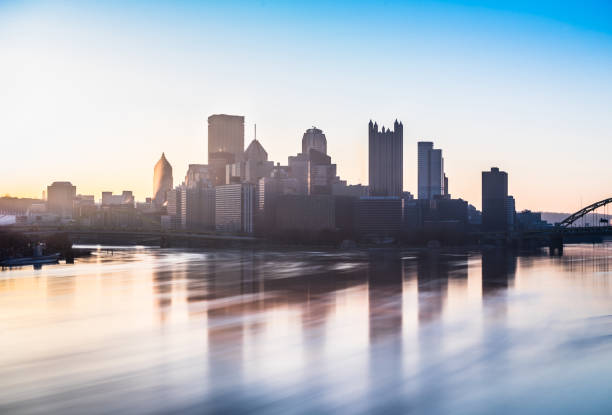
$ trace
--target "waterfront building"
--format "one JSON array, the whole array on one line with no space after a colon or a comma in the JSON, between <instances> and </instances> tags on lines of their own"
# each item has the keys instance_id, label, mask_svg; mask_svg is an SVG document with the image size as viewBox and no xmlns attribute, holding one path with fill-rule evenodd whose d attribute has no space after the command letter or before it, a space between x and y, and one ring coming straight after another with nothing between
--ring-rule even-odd
<instances>
[{"instance_id":1,"label":"waterfront building","mask_svg":"<svg viewBox=\"0 0 612 415\"><path fill-rule=\"evenodd\" d=\"M507 223L508 227L508 231L513 231L515 228L515 218L516 214L515 201L514 197L509 195L507 198L506 207Z\"/></svg>"},{"instance_id":2,"label":"waterfront building","mask_svg":"<svg viewBox=\"0 0 612 415\"><path fill-rule=\"evenodd\" d=\"M362 197L357 200L356 219L356 226L358 234L363 238L374 238L397 237L401 231L403 201L400 197L384 196L370 196L368 197Z\"/></svg>"},{"instance_id":3,"label":"waterfront building","mask_svg":"<svg viewBox=\"0 0 612 415\"><path fill-rule=\"evenodd\" d=\"M181 214L180 219L182 228L188 230L215 230L215 224L216 191L214 187L207 186L203 184L195 186L185 186L181 188Z\"/></svg>"},{"instance_id":4,"label":"waterfront building","mask_svg":"<svg viewBox=\"0 0 612 415\"><path fill-rule=\"evenodd\" d=\"M157 208L161 208L167 200L167 194L173 187L173 178L172 167L166 158L163 152L160 159L156 164L154 168L153 193L153 198L154 204Z\"/></svg>"},{"instance_id":5,"label":"waterfront building","mask_svg":"<svg viewBox=\"0 0 612 415\"><path fill-rule=\"evenodd\" d=\"M500 171L498 167L494 167L489 171L482 172L482 227L484 231L491 232L506 232L509 226L508 189L508 176L506 172Z\"/></svg>"},{"instance_id":6,"label":"waterfront building","mask_svg":"<svg viewBox=\"0 0 612 415\"><path fill-rule=\"evenodd\" d=\"M535 230L544 229L551 226L548 222L542 220L542 212L533 212L529 210L524 210L516 214L516 228L523 231L526 230Z\"/></svg>"},{"instance_id":7,"label":"waterfront building","mask_svg":"<svg viewBox=\"0 0 612 415\"><path fill-rule=\"evenodd\" d=\"M76 198L76 186L74 186L69 182L60 182L58 181L53 183L47 187L47 211L50 213L55 214L63 218L71 218L73 215L74 202Z\"/></svg>"},{"instance_id":8,"label":"waterfront building","mask_svg":"<svg viewBox=\"0 0 612 415\"><path fill-rule=\"evenodd\" d=\"M265 233L273 231L275 224L277 201L279 196L287 194L298 194L298 183L296 179L288 176L286 170L275 169L270 177L262 177L258 182L256 189L256 209L255 213L256 229L257 233Z\"/></svg>"},{"instance_id":9,"label":"waterfront building","mask_svg":"<svg viewBox=\"0 0 612 415\"><path fill-rule=\"evenodd\" d=\"M468 206L468 224L478 226L482 225L482 212L478 210L475 206L474 206L470 204Z\"/></svg>"},{"instance_id":10,"label":"waterfront building","mask_svg":"<svg viewBox=\"0 0 612 415\"><path fill-rule=\"evenodd\" d=\"M275 228L276 232L281 232L294 231L312 235L325 230L335 230L335 208L333 196L320 194L316 195L294 195L286 194L278 196L276 203Z\"/></svg>"},{"instance_id":11,"label":"waterfront building","mask_svg":"<svg viewBox=\"0 0 612 415\"><path fill-rule=\"evenodd\" d=\"M253 185L248 183L243 183L239 184L229 184L216 187L215 208L215 223L217 231L228 232L253 233L254 228L255 189Z\"/></svg>"},{"instance_id":12,"label":"waterfront building","mask_svg":"<svg viewBox=\"0 0 612 415\"><path fill-rule=\"evenodd\" d=\"M444 172L444 162L441 149L433 149L433 142L418 142L418 199L432 199L437 196L447 194L446 187L448 180Z\"/></svg>"},{"instance_id":13,"label":"waterfront building","mask_svg":"<svg viewBox=\"0 0 612 415\"><path fill-rule=\"evenodd\" d=\"M368 148L369 150L369 182L370 194L373 196L378 196L401 197L403 189L403 124L396 120L394 124L394 130L387 129L383 126L380 132L377 124L370 121L369 126Z\"/></svg>"}]
</instances>

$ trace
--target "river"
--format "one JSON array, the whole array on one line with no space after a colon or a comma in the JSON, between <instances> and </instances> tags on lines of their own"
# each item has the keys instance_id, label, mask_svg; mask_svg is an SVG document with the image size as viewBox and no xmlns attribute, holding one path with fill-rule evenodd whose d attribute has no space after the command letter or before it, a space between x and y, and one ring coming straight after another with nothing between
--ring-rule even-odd
<instances>
[{"instance_id":1,"label":"river","mask_svg":"<svg viewBox=\"0 0 612 415\"><path fill-rule=\"evenodd\" d=\"M136 247L95 250L90 257L77 259L75 264L0 271L0 414L224 413L360 413L471 414L612 413L612 244L566 246L562 256L549 256L546 250L522 256L501 249L482 252L386 250L338 251L279 251L245 250L190 251Z\"/></svg>"}]
</instances>

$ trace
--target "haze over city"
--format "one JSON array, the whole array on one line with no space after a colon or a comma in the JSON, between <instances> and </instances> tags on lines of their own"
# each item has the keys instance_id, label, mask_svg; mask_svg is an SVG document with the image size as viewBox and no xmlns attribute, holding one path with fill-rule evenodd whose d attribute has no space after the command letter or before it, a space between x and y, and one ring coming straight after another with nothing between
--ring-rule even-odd
<instances>
[{"instance_id":1,"label":"haze over city","mask_svg":"<svg viewBox=\"0 0 612 415\"><path fill-rule=\"evenodd\" d=\"M390 126L396 118L404 122L404 190L416 192L416 141L430 140L445 151L445 161L453 195L480 205L480 172L496 165L510 173L510 189L517 199L517 208L571 212L580 207L580 202L599 200L606 196L605 185L612 181L605 144L612 140L612 28L609 2L591 2L560 6L556 3L500 2L477 1L406 4L399 2L350 2L294 4L287 2L171 2L109 2L8 2L0 3L0 46L3 56L0 72L0 129L4 152L14 155L1 163L2 192L15 196L36 198L52 180L72 180L84 194L132 189L139 201L151 195L151 166L164 151L178 173L186 170L188 163L206 163L206 116L215 113L243 114L246 118L245 137L251 139L254 124L271 160L286 163L287 156L297 153L302 132L314 124L325 132L339 175L350 183L367 183L367 123L371 118Z\"/></svg>"}]
</instances>

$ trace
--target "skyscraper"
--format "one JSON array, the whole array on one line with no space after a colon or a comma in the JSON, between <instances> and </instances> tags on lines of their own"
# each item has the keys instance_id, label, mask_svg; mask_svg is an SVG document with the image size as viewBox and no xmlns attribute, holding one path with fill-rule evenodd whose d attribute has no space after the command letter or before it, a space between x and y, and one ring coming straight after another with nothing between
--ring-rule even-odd
<instances>
[{"instance_id":1,"label":"skyscraper","mask_svg":"<svg viewBox=\"0 0 612 415\"><path fill-rule=\"evenodd\" d=\"M318 194L331 194L332 184L336 178L336 165L331 163L331 157L326 154L327 148L327 143L325 135L321 130L313 127L305 132L302 139L302 152L294 156L289 156L288 161L289 170L290 177L296 179L298 183L298 193L311 195Z\"/></svg>"},{"instance_id":2,"label":"skyscraper","mask_svg":"<svg viewBox=\"0 0 612 415\"><path fill-rule=\"evenodd\" d=\"M160 159L156 164L154 168L153 193L153 198L155 206L159 208L167 201L167 192L173 189L173 184L172 167L166 158L163 152Z\"/></svg>"},{"instance_id":3,"label":"skyscraper","mask_svg":"<svg viewBox=\"0 0 612 415\"><path fill-rule=\"evenodd\" d=\"M319 151L320 153L327 154L327 143L325 134L319 129L313 127L305 132L302 139L302 154L309 154L311 149Z\"/></svg>"},{"instance_id":4,"label":"skyscraper","mask_svg":"<svg viewBox=\"0 0 612 415\"><path fill-rule=\"evenodd\" d=\"M222 185L226 183L226 167L228 164L237 163L242 160L244 149L244 116L237 116L221 114L216 114L208 117L208 162L210 174L210 178L214 186Z\"/></svg>"},{"instance_id":5,"label":"skyscraper","mask_svg":"<svg viewBox=\"0 0 612 415\"><path fill-rule=\"evenodd\" d=\"M216 153L228 153L233 154L235 161L239 161L242 157L244 150L244 116L239 116L220 114L216 114L208 117L208 146L209 164L211 154Z\"/></svg>"},{"instance_id":6,"label":"skyscraper","mask_svg":"<svg viewBox=\"0 0 612 415\"><path fill-rule=\"evenodd\" d=\"M433 149L433 142L418 142L418 199L432 199L437 195L446 195L445 185L447 179L444 173L444 162L441 149Z\"/></svg>"},{"instance_id":7,"label":"skyscraper","mask_svg":"<svg viewBox=\"0 0 612 415\"><path fill-rule=\"evenodd\" d=\"M508 176L506 172L500 171L498 167L494 167L489 171L482 172L482 226L484 231L497 232L504 232L508 230L508 223L509 219L508 208Z\"/></svg>"},{"instance_id":8,"label":"skyscraper","mask_svg":"<svg viewBox=\"0 0 612 415\"><path fill-rule=\"evenodd\" d=\"M403 124L396 120L394 124L394 131L387 129L383 126L380 132L376 123L369 122L369 181L370 191L372 196L394 196L401 197L403 189Z\"/></svg>"}]
</instances>

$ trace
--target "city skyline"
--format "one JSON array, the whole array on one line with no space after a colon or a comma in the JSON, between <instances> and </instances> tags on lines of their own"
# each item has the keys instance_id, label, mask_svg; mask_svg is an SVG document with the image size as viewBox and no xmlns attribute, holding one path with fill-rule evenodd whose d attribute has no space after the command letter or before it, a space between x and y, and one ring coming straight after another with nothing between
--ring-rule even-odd
<instances>
[{"instance_id":1,"label":"city skyline","mask_svg":"<svg viewBox=\"0 0 612 415\"><path fill-rule=\"evenodd\" d=\"M432 141L444 151L445 170L452 183L452 194L480 207L480 173L496 166L510 174L509 187L519 209L574 212L583 205L607 197L612 174L607 168L608 143L612 140L610 65L612 61L611 24L601 17L610 6L592 2L579 10L577 5L559 9L523 4L497 6L486 2L408 5L391 2L387 8L357 3L348 14L346 4L305 7L231 4L225 6L186 4L170 13L166 4L155 3L142 12L137 6L8 2L0 6L0 42L9 62L0 69L0 88L7 93L0 97L0 138L14 157L3 161L0 176L17 178L1 182L0 193L37 198L52 181L71 181L83 195L130 189L139 201L152 195L150 167L163 151L175 170L175 179L182 178L189 164L206 163L206 116L222 113L245 115L245 142L249 142L253 124L258 123L258 138L273 161L284 164L288 156L298 152L303 131L315 124L327 135L327 151L338 167L338 176L354 184L368 184L367 120L374 119L389 128L396 117L404 122L404 190L417 194L417 141ZM307 40L300 39L303 27L315 23L322 29ZM133 23L112 31L116 19L126 19ZM371 23L363 36L355 36L367 21ZM235 11L233 23L224 18L228 11Z\"/></svg>"}]
</instances>

